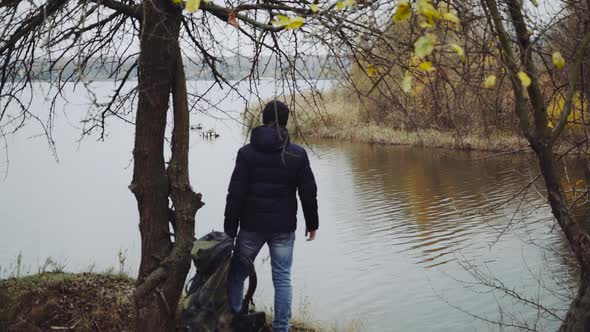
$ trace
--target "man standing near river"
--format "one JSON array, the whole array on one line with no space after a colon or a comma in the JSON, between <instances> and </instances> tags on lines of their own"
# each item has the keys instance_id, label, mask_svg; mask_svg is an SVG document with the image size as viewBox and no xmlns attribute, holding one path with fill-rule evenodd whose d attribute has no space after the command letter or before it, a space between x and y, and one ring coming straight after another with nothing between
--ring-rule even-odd
<instances>
[{"instance_id":1,"label":"man standing near river","mask_svg":"<svg viewBox=\"0 0 590 332\"><path fill-rule=\"evenodd\" d=\"M251 134L251 143L244 146L238 152L228 191L225 213L224 231L234 239L237 235L236 253L253 261L264 244L268 243L271 261L273 286L275 290L273 332L288 332L291 315L292 292L291 283L291 269L297 219L297 204L296 191L298 191L302 206L306 224L305 234L308 241L315 240L318 224L317 201L317 188L306 151L303 147L290 143L288 132L286 128L290 111L286 104L274 99L263 108L263 125L254 129ZM244 282L248 271L238 263L229 275L229 294L231 307L238 313L242 305Z\"/></svg>"}]
</instances>

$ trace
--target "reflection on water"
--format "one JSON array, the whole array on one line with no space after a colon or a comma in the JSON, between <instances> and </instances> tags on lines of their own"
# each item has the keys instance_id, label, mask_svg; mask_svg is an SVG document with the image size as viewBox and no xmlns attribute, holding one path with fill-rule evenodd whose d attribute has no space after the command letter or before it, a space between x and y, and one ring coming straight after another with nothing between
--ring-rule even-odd
<instances>
[{"instance_id":1,"label":"reflection on water","mask_svg":"<svg viewBox=\"0 0 590 332\"><path fill-rule=\"evenodd\" d=\"M357 208L363 216L361 226L369 243L375 237L387 237L402 252L410 252L418 264L429 267L448 262L451 254L464 248L475 233L481 236L481 244L486 245L498 235L494 230L505 225L506 210L514 210L516 220L522 219L526 209L517 209L520 199L516 198L499 213L488 212L489 207L502 203L522 189L526 179L534 176L527 167L529 162L523 158L516 164L515 159L478 161L469 160L469 156L428 149L390 148L379 146L353 145L346 149L350 157L350 171L353 178L356 195L361 202ZM529 197L528 206L540 205L542 197ZM527 222L534 223L546 215L527 217Z\"/></svg>"},{"instance_id":2,"label":"reflection on water","mask_svg":"<svg viewBox=\"0 0 590 332\"><path fill-rule=\"evenodd\" d=\"M575 288L576 270L563 239L542 196L542 184L522 190L538 172L532 156L510 156L482 159L481 155L428 149L358 144L319 140L311 142L309 154L319 187L320 228L316 242L304 242L302 221L298 229L293 269L294 309L296 316L302 312L329 325L347 325L356 319L362 323L362 331L481 331L498 329L468 315L454 307L485 318L538 322L539 329L555 330L559 323L556 319L525 306L477 284L466 268L475 267L486 275L492 275L508 287L557 311L566 307ZM28 140L32 133L29 128L9 139L11 168L7 180L0 183L0 266L6 267L20 250L33 271L49 256L66 260L68 269L82 271L95 262L98 271L116 263L116 253L119 248L127 249L129 270L133 275L138 267L139 249L136 203L127 186L131 178L130 167L133 129L121 123L112 123L105 143L88 140L79 145L75 143L80 131L58 117L56 134L60 163L55 163L42 140ZM196 113L191 121L221 133L220 139L209 141L192 132L190 152L191 181L197 192L203 193L206 206L197 213L197 237L222 226L225 196L237 149L245 142L240 124ZM272 290L267 249L263 250L256 263L260 280L255 300L260 307L272 307ZM244 105L236 96L218 91L220 99L218 106L237 119ZM81 95L68 106L79 109L88 106ZM268 97L278 93L270 83L259 90ZM568 175L574 179L582 177L573 166ZM192 83L202 91L207 83ZM496 209L489 208L504 203Z\"/></svg>"},{"instance_id":3,"label":"reflection on water","mask_svg":"<svg viewBox=\"0 0 590 332\"><path fill-rule=\"evenodd\" d=\"M533 156L516 156L483 159L476 153L465 153L428 149L344 143L328 140L311 144L317 155L313 161L320 186L321 220L328 224L328 230L320 228L320 234L334 231L335 245L332 268L323 269L322 273L329 281L323 286L338 290L335 301L324 300L329 308L347 308L340 312L356 312L361 319L365 319L370 330L390 330L391 325L403 330L485 330L493 328L451 307L456 306L473 314L492 319L498 319L500 310L519 313L510 319L531 322L536 310L524 307L504 296L490 293L489 288L477 287L467 267L477 267L476 274L495 278L526 296L534 296L544 303L550 303L558 314L562 314L574 292L576 271L565 242L558 230L553 230L554 222L540 188L523 189L538 173ZM553 317L544 317L539 324L549 329L557 328L559 322ZM581 176L571 169L571 176Z\"/></svg>"}]
</instances>

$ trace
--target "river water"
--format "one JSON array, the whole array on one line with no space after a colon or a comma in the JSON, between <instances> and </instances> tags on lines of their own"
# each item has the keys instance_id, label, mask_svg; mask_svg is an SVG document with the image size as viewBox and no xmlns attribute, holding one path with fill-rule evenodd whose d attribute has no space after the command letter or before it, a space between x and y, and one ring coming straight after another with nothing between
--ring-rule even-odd
<instances>
[{"instance_id":1,"label":"river water","mask_svg":"<svg viewBox=\"0 0 590 332\"><path fill-rule=\"evenodd\" d=\"M542 183L524 192L520 192L538 173L534 158L522 155L485 158L482 154L419 148L358 144L328 140L311 140L307 146L318 185L320 227L316 242L305 242L301 214L295 249L293 275L295 316L316 321L327 327L340 327L355 331L485 331L500 328L483 320L501 320L507 324L526 324L540 330L555 330L560 321L550 314L481 284L502 285L528 301L537 302L562 316L575 288L576 271L564 241L542 196ZM22 273L35 273L48 256L64 265L71 271L103 271L112 266L118 269L117 250L126 254L125 270L134 276L138 267L140 246L135 199L127 189L132 173L133 127L115 120L108 124L106 141L96 141L95 136L77 143L80 133L78 121L89 107L87 94L80 90L68 93L69 104L59 104L54 133L59 162L51 154L43 137L36 137L40 128L32 124L7 138L9 164L7 178L0 183L0 278L15 274L17 256L21 253L23 258ZM215 130L222 136L215 140L204 140L197 131L192 131L190 156L191 180L195 190L202 193L206 204L197 214L197 236L222 228L225 196L237 149L247 141L243 128L236 120L245 107L235 93L226 93L214 88L222 111L196 112L190 121ZM255 297L256 305L271 310L273 294L267 250L263 249L256 263L259 279L259 289ZM47 104L42 100L48 88L38 85L34 104L40 114L46 114ZM262 99L277 94L276 82L266 82L259 88ZM202 91L211 84L206 82L191 82L191 88ZM96 85L104 96L113 85L107 82ZM570 170L569 177L577 177L575 170Z\"/></svg>"}]
</instances>

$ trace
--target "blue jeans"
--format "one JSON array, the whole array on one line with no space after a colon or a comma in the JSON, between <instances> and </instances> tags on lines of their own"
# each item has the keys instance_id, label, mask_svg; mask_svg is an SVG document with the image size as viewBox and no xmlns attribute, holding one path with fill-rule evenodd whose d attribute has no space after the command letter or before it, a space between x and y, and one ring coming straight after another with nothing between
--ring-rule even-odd
<instances>
[{"instance_id":1,"label":"blue jeans","mask_svg":"<svg viewBox=\"0 0 590 332\"><path fill-rule=\"evenodd\" d=\"M274 297L274 309L273 332L288 332L289 328L289 321L291 317L292 292L291 281L291 269L295 236L295 232L285 233L272 233L268 234L241 230L237 236L236 249L237 253L249 259L253 262L263 245L267 243L269 247L272 271L272 278L275 292ZM244 281L248 274L244 267L238 264L232 271L229 276L229 290L230 304L236 312L240 310L242 304L244 287Z\"/></svg>"}]
</instances>

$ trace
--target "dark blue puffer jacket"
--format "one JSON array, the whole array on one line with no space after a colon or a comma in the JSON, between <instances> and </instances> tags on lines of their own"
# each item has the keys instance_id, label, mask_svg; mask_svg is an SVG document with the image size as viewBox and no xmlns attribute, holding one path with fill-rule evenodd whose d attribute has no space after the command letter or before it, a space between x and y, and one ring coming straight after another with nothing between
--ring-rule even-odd
<instances>
[{"instance_id":1,"label":"dark blue puffer jacket","mask_svg":"<svg viewBox=\"0 0 590 332\"><path fill-rule=\"evenodd\" d=\"M234 238L237 234L238 226L247 231L270 233L293 232L296 228L297 201L295 192L298 191L304 214L307 229L311 231L318 229L317 197L317 188L306 151L301 146L290 143L287 129L274 126L261 126L254 129L251 134L251 143L244 146L238 151L235 168L232 175L228 191L225 213L224 231Z\"/></svg>"}]
</instances>

